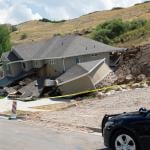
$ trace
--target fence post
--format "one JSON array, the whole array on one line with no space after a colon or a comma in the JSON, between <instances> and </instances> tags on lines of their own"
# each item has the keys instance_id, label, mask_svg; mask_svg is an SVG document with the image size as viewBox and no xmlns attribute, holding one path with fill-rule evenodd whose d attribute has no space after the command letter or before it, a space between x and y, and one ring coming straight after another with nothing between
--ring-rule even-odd
<instances>
[{"instance_id":1,"label":"fence post","mask_svg":"<svg viewBox=\"0 0 150 150\"><path fill-rule=\"evenodd\" d=\"M13 100L11 112L11 114L9 118L9 120L16 120L17 118L17 101L15 100Z\"/></svg>"}]
</instances>

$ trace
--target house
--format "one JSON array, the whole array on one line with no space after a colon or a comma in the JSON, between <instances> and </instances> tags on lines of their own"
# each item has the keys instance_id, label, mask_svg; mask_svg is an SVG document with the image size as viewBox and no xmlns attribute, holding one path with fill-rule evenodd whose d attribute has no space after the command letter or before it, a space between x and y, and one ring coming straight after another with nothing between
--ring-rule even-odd
<instances>
[{"instance_id":1,"label":"house","mask_svg":"<svg viewBox=\"0 0 150 150\"><path fill-rule=\"evenodd\" d=\"M10 85L16 81L21 79L30 74L35 73L37 78L41 78L45 79L48 78L57 82L57 86L61 92L61 94L67 94L81 91L85 90L94 89L96 84L102 80L107 75L112 71L110 67L113 64L117 63L120 59L120 53L127 49L123 48L118 48L107 45L84 37L73 35L68 35L64 36L56 36L50 39L34 42L27 44L23 44L14 46L10 52L2 53L1 60L3 64L4 76L0 81L0 86L2 87ZM118 56L112 57L115 53L119 54ZM83 86L78 84L84 82Z\"/></svg>"}]
</instances>

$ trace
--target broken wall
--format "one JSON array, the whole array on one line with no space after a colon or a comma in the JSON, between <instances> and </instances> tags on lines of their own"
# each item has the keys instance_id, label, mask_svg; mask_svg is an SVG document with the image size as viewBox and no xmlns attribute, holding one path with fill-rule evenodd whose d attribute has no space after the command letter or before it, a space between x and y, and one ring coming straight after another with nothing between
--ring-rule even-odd
<instances>
[{"instance_id":1,"label":"broken wall","mask_svg":"<svg viewBox=\"0 0 150 150\"><path fill-rule=\"evenodd\" d=\"M101 81L111 72L112 72L112 71L106 63L105 62L101 64L99 65L101 66L97 66L94 70L95 71L93 71L89 74L91 77L94 84L95 85L99 83Z\"/></svg>"},{"instance_id":2,"label":"broken wall","mask_svg":"<svg viewBox=\"0 0 150 150\"><path fill-rule=\"evenodd\" d=\"M90 90L96 89L95 88L95 87L92 81L90 76L86 75L87 76L83 76L74 80L67 82L59 86L59 88L61 92L62 95L67 94L72 94L85 91Z\"/></svg>"}]
</instances>

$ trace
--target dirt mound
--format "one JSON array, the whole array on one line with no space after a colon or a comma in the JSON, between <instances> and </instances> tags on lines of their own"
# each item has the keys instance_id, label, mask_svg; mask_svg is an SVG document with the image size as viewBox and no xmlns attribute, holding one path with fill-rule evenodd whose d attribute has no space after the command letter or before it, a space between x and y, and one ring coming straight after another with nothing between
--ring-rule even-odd
<instances>
[{"instance_id":1,"label":"dirt mound","mask_svg":"<svg viewBox=\"0 0 150 150\"><path fill-rule=\"evenodd\" d=\"M116 70L117 71L112 72L102 81L98 84L97 83L97 88L103 87L105 86L109 86L115 84L124 84L132 82L137 82L146 81L146 80L150 81L150 44L142 46L136 47L134 47L129 49L125 52L124 52L123 56L123 60L120 65Z\"/></svg>"},{"instance_id":2,"label":"dirt mound","mask_svg":"<svg viewBox=\"0 0 150 150\"><path fill-rule=\"evenodd\" d=\"M119 83L123 83L131 81L137 81L146 80L150 80L150 44L147 45L136 47L131 48L126 51L123 56L123 61L119 67L115 72L115 74L118 78L117 82Z\"/></svg>"}]
</instances>

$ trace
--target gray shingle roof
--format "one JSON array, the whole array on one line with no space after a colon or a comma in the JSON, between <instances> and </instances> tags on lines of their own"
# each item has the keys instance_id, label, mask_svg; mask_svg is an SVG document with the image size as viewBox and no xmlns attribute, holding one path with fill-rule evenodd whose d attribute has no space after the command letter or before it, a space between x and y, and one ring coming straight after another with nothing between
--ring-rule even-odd
<instances>
[{"instance_id":1,"label":"gray shingle roof","mask_svg":"<svg viewBox=\"0 0 150 150\"><path fill-rule=\"evenodd\" d=\"M4 61L14 61L19 60L15 54L11 51L12 52L7 52L3 53L1 57L3 60Z\"/></svg>"},{"instance_id":2,"label":"gray shingle roof","mask_svg":"<svg viewBox=\"0 0 150 150\"><path fill-rule=\"evenodd\" d=\"M94 53L107 52L115 51L119 51L126 50L123 48L118 48L107 45L100 42L95 41L84 37L73 35L67 35L65 36L58 36L51 38L53 39L43 40L38 42L34 42L29 44L24 44L13 47L13 48L17 54L21 57L26 60L35 59L40 59L58 57L66 57L82 55Z\"/></svg>"}]
</instances>

